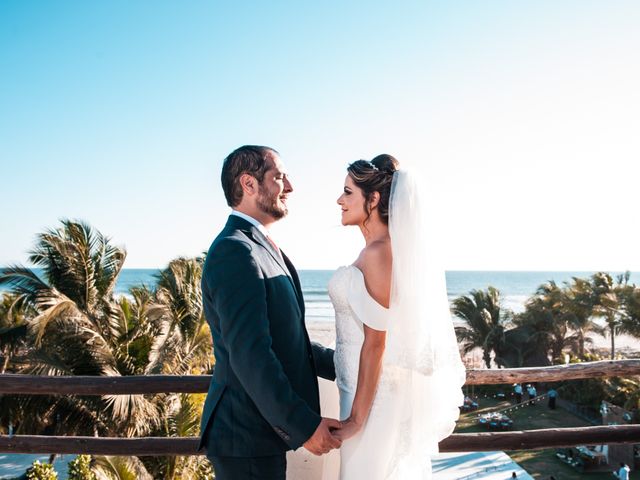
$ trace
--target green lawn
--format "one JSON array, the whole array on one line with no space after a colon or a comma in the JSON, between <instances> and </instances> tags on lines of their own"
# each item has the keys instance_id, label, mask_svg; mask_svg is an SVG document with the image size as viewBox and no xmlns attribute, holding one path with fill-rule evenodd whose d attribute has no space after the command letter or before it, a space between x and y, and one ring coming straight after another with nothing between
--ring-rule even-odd
<instances>
[{"instance_id":1,"label":"green lawn","mask_svg":"<svg viewBox=\"0 0 640 480\"><path fill-rule=\"evenodd\" d=\"M555 456L556 448L543 450L523 450L506 452L510 457L519 464L536 479L546 480L553 474L557 480L577 480L581 479L594 480L616 480L612 473L581 473L557 459ZM514 430L529 430L549 428L590 426L589 423L562 409L551 410L547 408L546 402L542 402L533 407L524 407L507 413L514 422ZM479 410L461 415L455 433L485 432L487 429L477 424L476 415L511 405L509 401L500 401L490 398L481 398L479 402L480 406ZM631 479L640 480L640 472L631 472Z\"/></svg>"}]
</instances>

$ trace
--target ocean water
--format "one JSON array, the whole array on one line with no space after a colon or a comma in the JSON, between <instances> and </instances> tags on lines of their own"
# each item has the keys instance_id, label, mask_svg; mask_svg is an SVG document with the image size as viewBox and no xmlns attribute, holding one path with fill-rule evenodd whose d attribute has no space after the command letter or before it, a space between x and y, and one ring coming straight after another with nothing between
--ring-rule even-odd
<instances>
[{"instance_id":1,"label":"ocean water","mask_svg":"<svg viewBox=\"0 0 640 480\"><path fill-rule=\"evenodd\" d=\"M501 292L502 306L516 313L523 311L525 303L530 296L534 294L539 286L552 280L559 284L570 282L573 277L586 278L596 272L543 272L521 271L446 271L447 293L450 302L459 296L468 294L471 290L484 289L492 285ZM327 292L327 284L334 271L320 270L303 270L299 272L304 294L308 320L318 320L333 321L333 310ZM629 282L640 284L640 272L632 272ZM609 272L614 276L623 272Z\"/></svg>"},{"instance_id":2,"label":"ocean water","mask_svg":"<svg viewBox=\"0 0 640 480\"><path fill-rule=\"evenodd\" d=\"M448 296L450 301L459 296L468 294L473 289L486 289L489 285L497 288L501 293L503 306L517 313L523 310L526 300L533 294L540 285L551 280L559 284L570 281L573 277L586 278L595 272L556 272L522 271L447 271L446 275ZM333 309L330 302L327 290L327 285L332 274L333 270L300 270L299 274L305 299L307 320L333 321ZM160 271L156 269L124 269L121 273L116 286L116 294L127 294L131 287L142 285L152 288L156 285L158 275ZM630 282L640 285L640 272L632 272ZM609 272L614 276L623 272ZM41 274L36 268L36 273Z\"/></svg>"},{"instance_id":3,"label":"ocean water","mask_svg":"<svg viewBox=\"0 0 640 480\"><path fill-rule=\"evenodd\" d=\"M574 277L581 278L586 278L597 272L593 271L577 271L571 272L563 271L449 271L446 274L448 295L450 300L459 296L468 294L471 289L486 289L489 285L497 288L501 294L503 307L510 309L516 313L523 311L526 300L533 295L539 286L553 280L560 286L565 282L570 282ZM640 286L640 272L631 272L630 282ZM611 271L607 273L612 275L615 281L616 276L625 272L617 272Z\"/></svg>"}]
</instances>

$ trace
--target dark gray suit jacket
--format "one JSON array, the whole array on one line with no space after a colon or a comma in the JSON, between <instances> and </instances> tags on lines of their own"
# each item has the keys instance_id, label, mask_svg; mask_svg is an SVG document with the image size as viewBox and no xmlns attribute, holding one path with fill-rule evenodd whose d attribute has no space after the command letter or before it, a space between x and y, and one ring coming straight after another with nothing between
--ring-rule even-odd
<instances>
[{"instance_id":1,"label":"dark gray suit jacket","mask_svg":"<svg viewBox=\"0 0 640 480\"><path fill-rule=\"evenodd\" d=\"M300 447L314 432L321 420L317 376L334 380L333 351L310 342L304 321L304 302L297 273L287 257L279 254L259 229L240 217L231 214L225 227L210 247L203 270L202 287L205 316L211 328L216 362L202 417L200 446L204 445L209 456L255 457L279 454Z\"/></svg>"}]
</instances>

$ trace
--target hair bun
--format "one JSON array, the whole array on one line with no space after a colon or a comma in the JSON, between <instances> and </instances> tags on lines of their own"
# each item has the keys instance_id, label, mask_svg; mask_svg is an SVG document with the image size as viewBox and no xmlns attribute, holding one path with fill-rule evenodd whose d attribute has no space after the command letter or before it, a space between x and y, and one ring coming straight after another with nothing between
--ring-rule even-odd
<instances>
[{"instance_id":1,"label":"hair bun","mask_svg":"<svg viewBox=\"0 0 640 480\"><path fill-rule=\"evenodd\" d=\"M371 163L380 170L392 174L398 170L399 164L398 160L394 157L388 154L381 154L372 159Z\"/></svg>"}]
</instances>

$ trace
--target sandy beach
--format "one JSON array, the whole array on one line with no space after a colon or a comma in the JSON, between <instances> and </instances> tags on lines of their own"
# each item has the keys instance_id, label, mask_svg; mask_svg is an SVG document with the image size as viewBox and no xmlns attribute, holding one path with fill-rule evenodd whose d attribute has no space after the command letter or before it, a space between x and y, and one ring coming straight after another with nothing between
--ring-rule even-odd
<instances>
[{"instance_id":1,"label":"sandy beach","mask_svg":"<svg viewBox=\"0 0 640 480\"><path fill-rule=\"evenodd\" d=\"M317 342L324 346L331 347L335 346L336 335L334 323L323 321L311 321L307 323L307 328L311 341Z\"/></svg>"}]
</instances>

